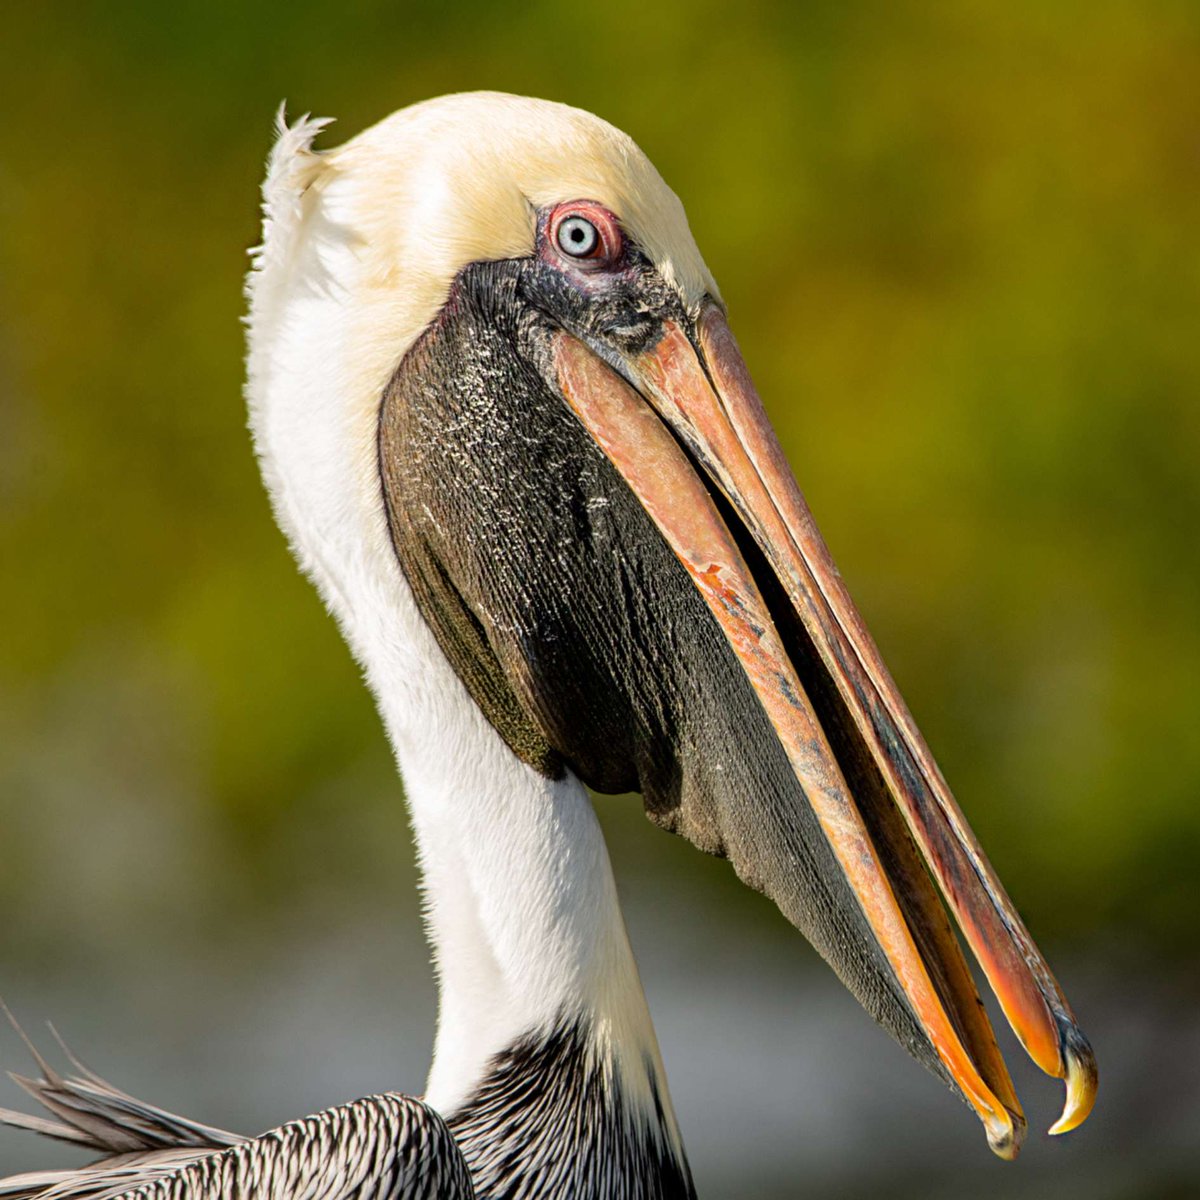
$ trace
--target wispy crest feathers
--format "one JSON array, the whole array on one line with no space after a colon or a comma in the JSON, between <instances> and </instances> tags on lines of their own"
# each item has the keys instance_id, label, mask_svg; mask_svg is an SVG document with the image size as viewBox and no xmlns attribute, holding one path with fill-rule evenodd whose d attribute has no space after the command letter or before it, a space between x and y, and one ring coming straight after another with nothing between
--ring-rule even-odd
<instances>
[{"instance_id":1,"label":"wispy crest feathers","mask_svg":"<svg viewBox=\"0 0 1200 1200\"><path fill-rule=\"evenodd\" d=\"M313 140L333 122L333 118L314 118L308 113L288 125L285 101L277 111L275 121L276 139L268 159L268 171L262 187L262 203L264 219L262 243L250 251L254 270L260 270L286 255L302 222L304 193L321 172L323 165L322 153L312 150Z\"/></svg>"}]
</instances>

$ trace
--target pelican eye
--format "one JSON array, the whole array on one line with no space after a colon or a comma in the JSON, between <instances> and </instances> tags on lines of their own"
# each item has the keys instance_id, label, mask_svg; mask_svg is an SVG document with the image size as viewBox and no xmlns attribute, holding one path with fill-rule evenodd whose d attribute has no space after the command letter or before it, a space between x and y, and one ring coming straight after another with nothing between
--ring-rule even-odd
<instances>
[{"instance_id":1,"label":"pelican eye","mask_svg":"<svg viewBox=\"0 0 1200 1200\"><path fill-rule=\"evenodd\" d=\"M574 258L587 258L594 255L601 243L601 236L595 225L582 216L574 215L562 220L557 227L556 238L559 249L564 253Z\"/></svg>"}]
</instances>

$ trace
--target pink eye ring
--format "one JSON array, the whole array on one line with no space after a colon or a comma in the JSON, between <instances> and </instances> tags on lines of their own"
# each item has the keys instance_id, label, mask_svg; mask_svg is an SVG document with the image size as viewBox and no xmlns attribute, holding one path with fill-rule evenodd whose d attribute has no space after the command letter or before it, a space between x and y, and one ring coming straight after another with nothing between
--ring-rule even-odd
<instances>
[{"instance_id":1,"label":"pink eye ring","mask_svg":"<svg viewBox=\"0 0 1200 1200\"><path fill-rule=\"evenodd\" d=\"M609 265L619 258L623 249L624 240L616 217L605 206L589 201L576 201L559 205L551 212L547 231L549 244L559 255L576 265L588 268Z\"/></svg>"}]
</instances>

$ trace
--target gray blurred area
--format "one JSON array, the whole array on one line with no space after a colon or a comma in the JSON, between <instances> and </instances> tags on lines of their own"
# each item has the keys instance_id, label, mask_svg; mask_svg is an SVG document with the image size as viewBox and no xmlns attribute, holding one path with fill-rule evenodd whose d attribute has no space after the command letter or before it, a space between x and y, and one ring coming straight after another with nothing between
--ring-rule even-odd
<instances>
[{"instance_id":1,"label":"gray blurred area","mask_svg":"<svg viewBox=\"0 0 1200 1200\"><path fill-rule=\"evenodd\" d=\"M412 101L448 91L491 86L581 104L633 133L683 199L770 413L842 570L956 793L1095 1044L1103 1078L1095 1116L1067 1139L1046 1139L1061 1093L1002 1038L1034 1131L1017 1165L994 1161L973 1116L878 1030L770 905L736 885L726 866L651 828L633 797L597 798L701 1196L1183 1200L1200 1195L1200 624L1200 250L1200 8L1189 3L1075 5L694 3L565 5L277 4L75 0L5 12L0 217L0 994L40 1045L55 1052L46 1018L92 1068L127 1090L206 1122L249 1132L377 1089L420 1090L433 1037L434 999L401 786L359 673L274 527L249 449L241 401L241 281L275 106L339 117L334 141ZM0 1173L69 1160L72 1152L3 1132ZM0 1066L29 1066L17 1035L0 1029Z\"/></svg>"}]
</instances>

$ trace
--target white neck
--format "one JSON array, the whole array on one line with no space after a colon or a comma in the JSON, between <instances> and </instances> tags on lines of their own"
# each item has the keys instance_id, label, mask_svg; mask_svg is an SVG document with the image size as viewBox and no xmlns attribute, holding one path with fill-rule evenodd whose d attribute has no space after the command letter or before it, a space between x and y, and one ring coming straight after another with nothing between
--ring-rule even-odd
<instances>
[{"instance_id":1,"label":"white neck","mask_svg":"<svg viewBox=\"0 0 1200 1200\"><path fill-rule=\"evenodd\" d=\"M456 678L438 703L442 724L405 708L405 689L374 683L401 765L423 874L427 921L440 985L438 1033L426 1098L441 1112L454 1112L485 1076L490 1061L529 1033L549 1032L561 1021L582 1020L591 1030L595 1050L606 1067L620 1071L625 1094L652 1106L652 1084L665 1093L658 1049L620 910L607 850L589 796L574 776L548 781L519 760L485 721Z\"/></svg>"}]
</instances>

